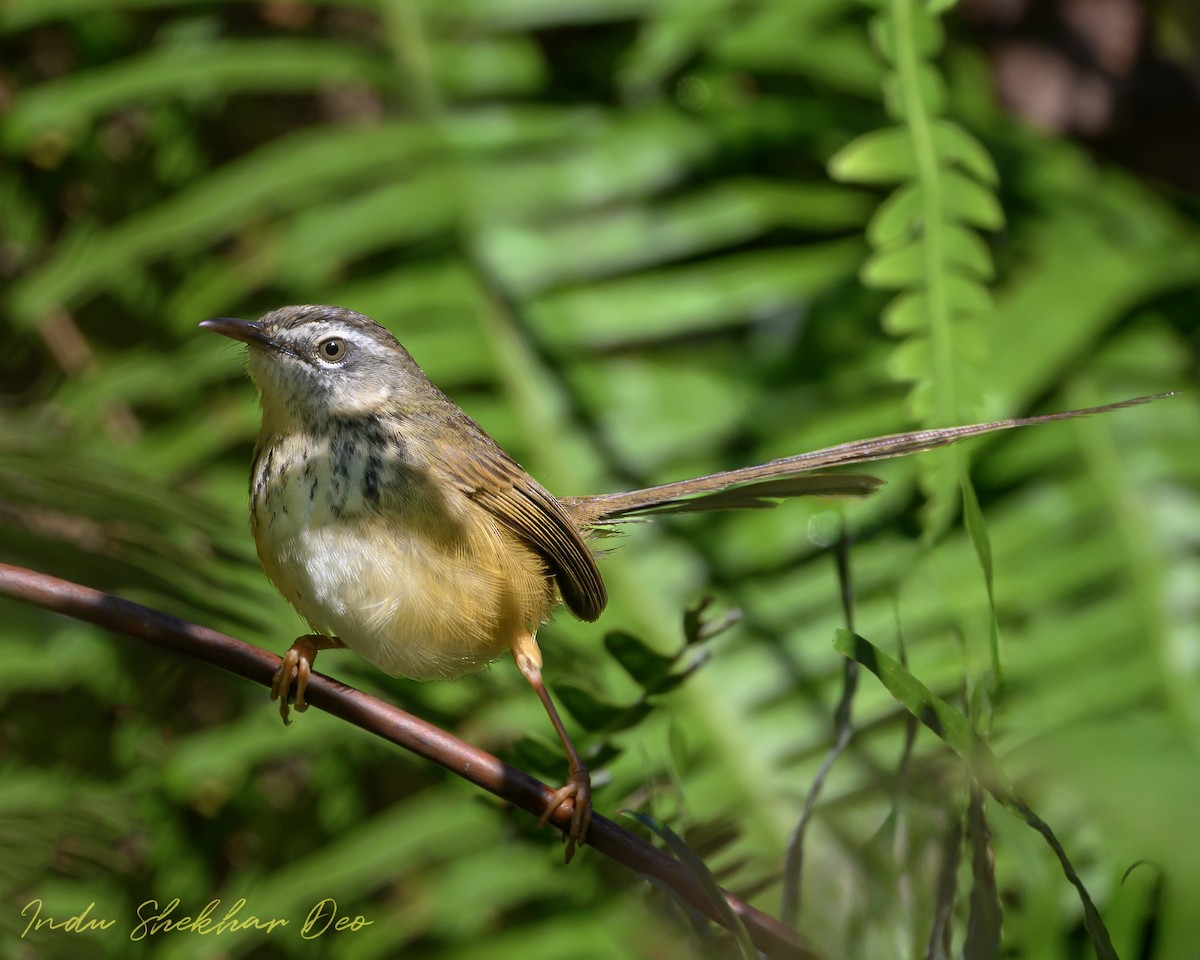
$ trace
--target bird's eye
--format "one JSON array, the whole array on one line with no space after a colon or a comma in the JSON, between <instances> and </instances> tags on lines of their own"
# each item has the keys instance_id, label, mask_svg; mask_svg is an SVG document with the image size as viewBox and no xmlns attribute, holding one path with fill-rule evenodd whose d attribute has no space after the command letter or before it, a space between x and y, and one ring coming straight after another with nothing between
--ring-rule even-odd
<instances>
[{"instance_id":1,"label":"bird's eye","mask_svg":"<svg viewBox=\"0 0 1200 960\"><path fill-rule=\"evenodd\" d=\"M323 360L328 362L335 363L343 359L346 353L346 342L341 338L334 337L325 339L318 343L316 350L318 356Z\"/></svg>"}]
</instances>

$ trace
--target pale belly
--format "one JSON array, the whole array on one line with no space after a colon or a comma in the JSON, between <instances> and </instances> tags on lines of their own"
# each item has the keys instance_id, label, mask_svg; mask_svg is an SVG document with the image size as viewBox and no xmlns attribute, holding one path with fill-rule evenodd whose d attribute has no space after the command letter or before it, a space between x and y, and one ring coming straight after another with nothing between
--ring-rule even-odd
<instances>
[{"instance_id":1,"label":"pale belly","mask_svg":"<svg viewBox=\"0 0 1200 960\"><path fill-rule=\"evenodd\" d=\"M253 523L263 569L283 596L317 632L337 637L349 648L388 674L416 679L453 678L476 669L506 653L517 640L534 634L557 600L553 585L537 555L479 507L466 501L450 505L464 522L449 527L457 533L434 539L421 533L427 520L420 512L389 511L390 519L358 503L346 503L337 518L287 481L274 485L271 498L259 506Z\"/></svg>"}]
</instances>

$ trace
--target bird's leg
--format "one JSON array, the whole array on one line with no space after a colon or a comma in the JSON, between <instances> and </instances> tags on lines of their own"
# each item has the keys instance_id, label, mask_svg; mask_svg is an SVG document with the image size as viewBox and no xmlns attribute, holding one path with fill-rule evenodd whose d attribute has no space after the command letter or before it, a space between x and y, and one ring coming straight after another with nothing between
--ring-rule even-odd
<instances>
[{"instance_id":1,"label":"bird's leg","mask_svg":"<svg viewBox=\"0 0 1200 960\"><path fill-rule=\"evenodd\" d=\"M288 650L274 676L270 692L271 700L280 699L280 712L285 724L290 723L289 712L289 701L293 702L298 713L307 710L305 694L317 654L320 650L342 648L346 646L339 638L311 634L297 638ZM292 689L293 681L295 685L294 694Z\"/></svg>"},{"instance_id":2,"label":"bird's leg","mask_svg":"<svg viewBox=\"0 0 1200 960\"><path fill-rule=\"evenodd\" d=\"M567 783L556 791L539 819L539 826L544 826L557 809L568 799L573 800L573 812L570 826L566 834L566 862L570 861L577 845L584 842L591 819L590 776L570 738L541 677L542 658L534 634L526 634L512 644L512 652L517 666L533 687L553 724L568 758Z\"/></svg>"}]
</instances>

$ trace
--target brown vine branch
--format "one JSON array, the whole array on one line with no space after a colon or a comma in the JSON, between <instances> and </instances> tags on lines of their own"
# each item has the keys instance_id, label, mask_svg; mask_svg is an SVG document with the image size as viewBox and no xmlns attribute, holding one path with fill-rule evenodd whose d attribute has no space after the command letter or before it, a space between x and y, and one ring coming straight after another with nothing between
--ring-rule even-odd
<instances>
[{"instance_id":1,"label":"brown vine branch","mask_svg":"<svg viewBox=\"0 0 1200 960\"><path fill-rule=\"evenodd\" d=\"M0 595L29 603L208 662L268 688L281 658L237 639L110 594L27 569L0 563ZM314 672L306 697L308 703L435 763L504 800L538 817L554 792L547 785L495 757L406 712L326 676ZM637 873L661 882L700 912L721 924L720 914L699 883L679 862L605 817L593 815L587 845ZM817 957L791 928L725 892L726 901L746 927L757 947L769 956L802 960ZM571 813L561 807L550 821L561 830L569 825Z\"/></svg>"}]
</instances>

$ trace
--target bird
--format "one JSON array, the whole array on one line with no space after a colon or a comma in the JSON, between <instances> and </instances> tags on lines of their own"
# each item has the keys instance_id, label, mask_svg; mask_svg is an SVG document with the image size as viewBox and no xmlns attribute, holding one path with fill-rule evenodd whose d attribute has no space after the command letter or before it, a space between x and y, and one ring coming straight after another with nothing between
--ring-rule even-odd
<instances>
[{"instance_id":1,"label":"bird","mask_svg":"<svg viewBox=\"0 0 1200 960\"><path fill-rule=\"evenodd\" d=\"M883 482L860 472L813 472L919 452L991 431L1103 411L1151 399L1144 398L1076 411L891 435L640 490L559 499L550 493L430 380L388 328L362 313L330 305L293 305L274 310L254 321L217 316L199 326L247 344L249 374L259 394L262 417L249 477L250 528L267 578L313 631L293 641L272 681L271 693L287 722L289 701L301 712L313 664L320 649L347 647L386 674L420 680L455 679L509 654L538 696L562 744L568 765L566 782L551 797L539 822L544 825L560 806L572 804L565 859L585 840L592 810L590 776L543 681L537 630L560 604L584 622L597 620L609 599L591 540L620 522L655 514L766 507L797 496L867 496Z\"/></svg>"}]
</instances>

